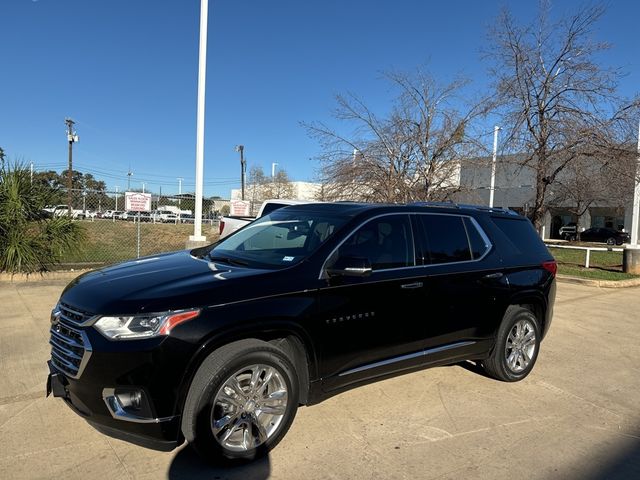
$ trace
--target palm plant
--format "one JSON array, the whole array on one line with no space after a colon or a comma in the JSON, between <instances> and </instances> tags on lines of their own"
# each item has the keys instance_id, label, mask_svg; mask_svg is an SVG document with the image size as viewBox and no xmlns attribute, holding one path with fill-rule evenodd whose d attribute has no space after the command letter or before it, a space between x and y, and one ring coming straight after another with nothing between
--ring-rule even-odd
<instances>
[{"instance_id":1,"label":"palm plant","mask_svg":"<svg viewBox=\"0 0 640 480\"><path fill-rule=\"evenodd\" d=\"M18 163L8 165L4 163L0 167L0 271L12 273L30 273L47 271L60 262L63 254L70 250L78 248L84 238L84 232L81 225L66 216L53 216L45 215L44 208L56 198L57 190L40 182L32 182L29 169Z\"/></svg>"}]
</instances>

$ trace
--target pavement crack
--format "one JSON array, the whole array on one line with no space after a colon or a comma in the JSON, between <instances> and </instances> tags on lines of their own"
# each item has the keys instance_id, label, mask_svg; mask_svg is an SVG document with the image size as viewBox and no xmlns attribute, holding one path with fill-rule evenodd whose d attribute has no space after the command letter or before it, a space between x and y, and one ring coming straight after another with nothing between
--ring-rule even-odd
<instances>
[{"instance_id":1,"label":"pavement crack","mask_svg":"<svg viewBox=\"0 0 640 480\"><path fill-rule=\"evenodd\" d=\"M585 398L567 391L561 388L551 384L543 381L539 381L538 384L543 387L559 395L565 396L571 398L579 400L593 407L598 409L603 410L619 418L624 418L624 415L620 414L600 405L596 404Z\"/></svg>"},{"instance_id":2,"label":"pavement crack","mask_svg":"<svg viewBox=\"0 0 640 480\"><path fill-rule=\"evenodd\" d=\"M134 478L132 474L131 474L122 460L108 438L106 438L106 441L109 446L113 452L117 460L124 470L126 474L129 479L133 479Z\"/></svg>"}]
</instances>

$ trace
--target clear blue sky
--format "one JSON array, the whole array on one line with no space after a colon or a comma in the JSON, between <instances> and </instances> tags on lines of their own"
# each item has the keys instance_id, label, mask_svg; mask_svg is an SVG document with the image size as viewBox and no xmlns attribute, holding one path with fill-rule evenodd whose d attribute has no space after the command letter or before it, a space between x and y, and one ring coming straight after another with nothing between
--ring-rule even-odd
<instances>
[{"instance_id":1,"label":"clear blue sky","mask_svg":"<svg viewBox=\"0 0 640 480\"><path fill-rule=\"evenodd\" d=\"M313 180L319 147L300 125L299 121L331 121L334 94L350 91L359 95L375 108L385 110L389 100L389 85L379 79L382 70L409 70L425 63L436 78L447 80L461 73L475 80L472 88L480 92L490 83L479 51L487 46L487 29L503 5L509 6L520 20L534 19L537 1L521 1L319 0L210 0L205 147L205 195L229 196L230 189L239 186L239 160L233 146L243 143L249 165L261 165L267 173L275 161L296 180ZM183 191L194 190L195 134L199 12L200 0L0 0L0 145L11 158L35 163L35 169L65 169L67 154L64 117L76 119L80 141L74 148L74 168L105 180L109 188L125 189L127 168L133 170L132 187L140 188L143 180L152 191L177 192L177 177L185 177ZM612 1L596 32L599 39L614 44L605 61L628 72L621 84L621 92L629 96L640 90L638 23L640 2L633 0ZM581 2L555 0L552 13L556 16L577 7Z\"/></svg>"}]
</instances>

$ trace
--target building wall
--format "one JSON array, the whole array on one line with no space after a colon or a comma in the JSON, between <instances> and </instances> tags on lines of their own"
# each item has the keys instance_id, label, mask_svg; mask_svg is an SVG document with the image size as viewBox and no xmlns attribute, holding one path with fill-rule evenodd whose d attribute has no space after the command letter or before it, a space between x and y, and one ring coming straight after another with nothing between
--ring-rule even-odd
<instances>
[{"instance_id":1,"label":"building wall","mask_svg":"<svg viewBox=\"0 0 640 480\"><path fill-rule=\"evenodd\" d=\"M295 181L291 183L294 190L294 195L292 199L307 200L315 200L321 186L319 183L305 182ZM231 189L231 200L241 200L241 189Z\"/></svg>"}]
</instances>

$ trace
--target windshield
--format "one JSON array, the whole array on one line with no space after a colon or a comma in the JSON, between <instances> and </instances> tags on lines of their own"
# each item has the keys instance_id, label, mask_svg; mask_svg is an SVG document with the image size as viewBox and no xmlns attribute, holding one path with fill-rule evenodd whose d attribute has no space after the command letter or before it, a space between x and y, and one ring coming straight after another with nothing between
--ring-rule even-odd
<instances>
[{"instance_id":1,"label":"windshield","mask_svg":"<svg viewBox=\"0 0 640 480\"><path fill-rule=\"evenodd\" d=\"M262 217L221 242L212 249L209 254L211 260L259 268L284 268L300 262L306 258L316 250L346 222L347 218L336 216L325 216L311 212L297 211L276 210L268 215Z\"/></svg>"}]
</instances>

